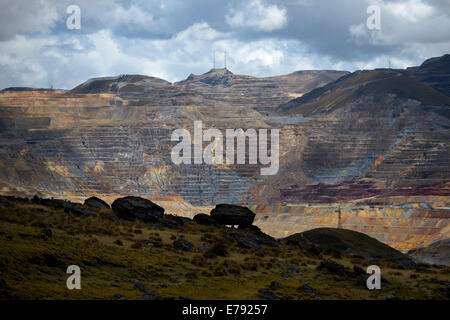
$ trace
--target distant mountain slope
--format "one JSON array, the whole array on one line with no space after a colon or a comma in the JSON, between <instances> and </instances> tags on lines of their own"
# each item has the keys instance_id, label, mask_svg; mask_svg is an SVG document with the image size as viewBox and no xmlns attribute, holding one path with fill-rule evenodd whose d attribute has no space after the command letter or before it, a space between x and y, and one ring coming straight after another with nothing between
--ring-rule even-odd
<instances>
[{"instance_id":1,"label":"distant mountain slope","mask_svg":"<svg viewBox=\"0 0 450 320\"><path fill-rule=\"evenodd\" d=\"M93 78L79 85L70 91L73 93L112 93L135 92L145 92L149 90L153 90L159 88L166 88L171 86L171 83L162 79L141 75L119 75L121 76Z\"/></svg>"},{"instance_id":2,"label":"distant mountain slope","mask_svg":"<svg viewBox=\"0 0 450 320\"><path fill-rule=\"evenodd\" d=\"M7 194L77 197L89 194L105 195L134 194L149 196L176 197L196 205L209 205L221 202L263 204L334 203L346 201L396 203L416 201L447 207L450 191L450 142L449 97L415 76L420 71L383 69L350 73L338 71L304 71L282 76L259 78L234 74L226 69L215 69L201 75L191 75L185 80L173 84L161 79L139 75L128 75L92 79L68 92L56 91L0 92L0 189ZM202 120L205 128L280 129L279 171L273 176L260 175L261 164L217 165L197 164L177 166L173 164L170 152L175 144L171 139L172 132L179 128L191 129L195 120ZM442 59L433 59L419 68L423 74L445 70L436 66L447 65Z\"/></svg>"},{"instance_id":3,"label":"distant mountain slope","mask_svg":"<svg viewBox=\"0 0 450 320\"><path fill-rule=\"evenodd\" d=\"M297 152L286 152L277 177L269 177L261 198L282 199L288 202L295 202L301 199L305 202L333 202L338 200L363 199L397 195L424 195L447 196L450 192L446 184L450 179L450 129L450 97L424 82L410 71L400 70L378 69L370 71L359 71L343 76L335 81L279 106L277 111L280 116L302 119L297 139L290 142L298 141ZM447 65L448 55L423 64L421 70L441 70L443 77L446 69L431 66ZM301 167L300 171L294 171L294 167Z\"/></svg>"},{"instance_id":4,"label":"distant mountain slope","mask_svg":"<svg viewBox=\"0 0 450 320\"><path fill-rule=\"evenodd\" d=\"M408 255L419 261L431 264L443 265L450 266L450 239L446 238L448 239L439 240L426 247L413 249L408 251Z\"/></svg>"},{"instance_id":5,"label":"distant mountain slope","mask_svg":"<svg viewBox=\"0 0 450 320\"><path fill-rule=\"evenodd\" d=\"M288 101L295 97L300 96L313 89L333 81L349 73L346 71L299 71L286 75L262 78L255 77L244 75L237 75L226 69L213 69L206 73L201 75L191 75L185 80L176 83L174 85L187 89L198 92L215 99L221 100L240 105L248 106L261 111L271 111L280 104Z\"/></svg>"},{"instance_id":6,"label":"distant mountain slope","mask_svg":"<svg viewBox=\"0 0 450 320\"><path fill-rule=\"evenodd\" d=\"M113 93L129 99L134 99L134 104L141 105L146 105L158 103L162 105L181 105L185 104L210 105L212 100L240 106L247 106L259 110L271 110L280 104L320 86L327 84L348 73L343 71L299 71L286 75L264 78L260 78L244 75L237 75L226 69L213 69L201 75L190 75L187 79L173 84L162 79L141 75L123 75L111 77L92 78L69 91L69 94Z\"/></svg>"},{"instance_id":7,"label":"distant mountain slope","mask_svg":"<svg viewBox=\"0 0 450 320\"><path fill-rule=\"evenodd\" d=\"M416 78L422 82L447 95L450 96L450 53L440 57L431 58L423 62L420 66L416 67L406 68L410 75Z\"/></svg>"},{"instance_id":8,"label":"distant mountain slope","mask_svg":"<svg viewBox=\"0 0 450 320\"><path fill-rule=\"evenodd\" d=\"M360 98L365 96L382 97L380 96L394 95L399 98L416 100L425 104L440 105L450 105L450 97L431 87L403 72L394 70L375 70L373 71L359 71L343 77L332 83L320 88L315 89L301 97L294 99L278 108L279 112L290 114L300 114L304 116L309 116L322 113L328 113L356 102Z\"/></svg>"}]
</instances>

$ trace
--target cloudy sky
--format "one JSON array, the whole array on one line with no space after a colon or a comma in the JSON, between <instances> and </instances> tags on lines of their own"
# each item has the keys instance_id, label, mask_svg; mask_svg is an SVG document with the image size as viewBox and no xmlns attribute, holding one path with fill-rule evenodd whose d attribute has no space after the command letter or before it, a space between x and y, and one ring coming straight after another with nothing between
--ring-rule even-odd
<instances>
[{"instance_id":1,"label":"cloudy sky","mask_svg":"<svg viewBox=\"0 0 450 320\"><path fill-rule=\"evenodd\" d=\"M392 67L401 68L420 64L423 60L450 52L450 0L227 0L133 0L0 0L0 88L16 86L71 88L92 77L126 74L144 74L163 78L172 82L184 79L191 73L200 74L212 68L212 51L216 52L216 67L223 67L223 51L227 51L227 66L232 72L257 76L267 76L290 73L297 70L322 69L354 70L386 67L389 58ZM72 15L66 11L71 4L80 7L80 29L68 29L66 20ZM366 9L375 4L380 10L380 30L369 29L366 22L371 15Z\"/></svg>"}]
</instances>

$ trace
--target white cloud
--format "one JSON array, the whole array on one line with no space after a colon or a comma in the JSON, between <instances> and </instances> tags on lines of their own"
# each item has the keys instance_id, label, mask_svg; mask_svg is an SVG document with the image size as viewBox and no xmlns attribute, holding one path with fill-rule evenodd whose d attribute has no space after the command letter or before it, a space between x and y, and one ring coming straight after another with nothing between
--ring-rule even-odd
<instances>
[{"instance_id":1,"label":"white cloud","mask_svg":"<svg viewBox=\"0 0 450 320\"><path fill-rule=\"evenodd\" d=\"M129 8L125 8L118 4L114 3L112 7L108 10L101 17L103 24L113 27L122 27L127 26L128 29L133 26L137 27L142 30L150 31L154 29L156 25L152 14L146 11L134 4L132 4Z\"/></svg>"},{"instance_id":2,"label":"white cloud","mask_svg":"<svg viewBox=\"0 0 450 320\"><path fill-rule=\"evenodd\" d=\"M405 20L412 22L418 22L428 18L436 13L435 9L431 6L421 0L410 0L403 2L397 2L393 3L389 2L383 3L383 8L393 15Z\"/></svg>"},{"instance_id":3,"label":"white cloud","mask_svg":"<svg viewBox=\"0 0 450 320\"><path fill-rule=\"evenodd\" d=\"M24 34L43 33L48 32L56 23L59 17L57 10L49 1L43 0L34 1L22 0L16 0L11 3L6 4L2 2L0 13L1 28L0 29L0 40L5 40L13 38L18 33Z\"/></svg>"},{"instance_id":4,"label":"white cloud","mask_svg":"<svg viewBox=\"0 0 450 320\"><path fill-rule=\"evenodd\" d=\"M210 27L208 23L204 22L196 23L192 25L186 29L178 33L174 38L177 41L197 41L195 40L210 41L215 40L229 36L229 33L222 33L217 31Z\"/></svg>"},{"instance_id":5,"label":"white cloud","mask_svg":"<svg viewBox=\"0 0 450 320\"><path fill-rule=\"evenodd\" d=\"M365 25L365 21L359 24L350 25L348 29L351 41L359 45L369 44L376 46L393 46L410 47L420 43L424 46L433 44L434 45L441 43L450 43L450 17L448 12L438 10L429 4L421 0L409 0L400 2L380 1L375 2L381 7L381 30L368 30ZM371 0L365 0L369 4Z\"/></svg>"},{"instance_id":6,"label":"white cloud","mask_svg":"<svg viewBox=\"0 0 450 320\"><path fill-rule=\"evenodd\" d=\"M227 66L233 72L258 76L267 76L291 72L297 69L305 69L320 68L320 59L313 61L312 56L307 54L297 41L285 41L274 38L254 41L242 41L235 39L232 35L219 32L204 22L190 26L173 37L165 40L131 39L115 37L109 30L102 30L85 36L81 42L79 36L37 37L32 41L27 41L25 37L19 36L8 42L0 42L0 73L5 74L5 70L20 77L0 78L0 87L15 86L26 86L45 87L52 84L60 88L71 88L92 77L134 73L159 77L173 82L186 78L191 72L199 74L208 71L212 66L211 50L222 52L226 50L228 54ZM221 57L217 53L216 58L217 67L221 64ZM198 30L207 32L198 38Z\"/></svg>"},{"instance_id":7,"label":"white cloud","mask_svg":"<svg viewBox=\"0 0 450 320\"><path fill-rule=\"evenodd\" d=\"M367 28L363 23L356 25L350 25L349 30L351 37L357 39L362 37L366 37L368 34L368 30Z\"/></svg>"},{"instance_id":8,"label":"white cloud","mask_svg":"<svg viewBox=\"0 0 450 320\"><path fill-rule=\"evenodd\" d=\"M232 9L230 11L225 17L226 21L231 27L240 28L251 28L257 31L272 31L281 29L287 25L287 12L285 8L274 5L266 5L260 0L251 0L251 1L238 10Z\"/></svg>"}]
</instances>

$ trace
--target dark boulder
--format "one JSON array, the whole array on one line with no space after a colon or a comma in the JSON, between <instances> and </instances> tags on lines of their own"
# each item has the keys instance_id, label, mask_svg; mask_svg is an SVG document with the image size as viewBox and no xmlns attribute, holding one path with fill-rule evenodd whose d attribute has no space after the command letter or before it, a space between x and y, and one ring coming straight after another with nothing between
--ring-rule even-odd
<instances>
[{"instance_id":1,"label":"dark boulder","mask_svg":"<svg viewBox=\"0 0 450 320\"><path fill-rule=\"evenodd\" d=\"M260 249L262 245L273 247L279 247L280 245L277 240L270 236L262 232L259 228L255 226L243 227L240 226L237 231L230 231L227 236L227 240L228 239L232 241L236 241L238 246L242 248L253 249Z\"/></svg>"},{"instance_id":2,"label":"dark boulder","mask_svg":"<svg viewBox=\"0 0 450 320\"><path fill-rule=\"evenodd\" d=\"M346 269L344 265L338 263L333 261L323 261L318 265L317 270L322 271L324 270L330 273L338 274L342 274L341 275L346 273Z\"/></svg>"},{"instance_id":3,"label":"dark boulder","mask_svg":"<svg viewBox=\"0 0 450 320\"><path fill-rule=\"evenodd\" d=\"M41 232L37 237L41 239L45 239L45 240L51 237L52 237L53 233L51 229L49 228L43 228L41 231Z\"/></svg>"},{"instance_id":4,"label":"dark boulder","mask_svg":"<svg viewBox=\"0 0 450 320\"><path fill-rule=\"evenodd\" d=\"M446 286L438 289L448 298L450 298L450 285L449 284Z\"/></svg>"},{"instance_id":5,"label":"dark boulder","mask_svg":"<svg viewBox=\"0 0 450 320\"><path fill-rule=\"evenodd\" d=\"M164 217L157 220L158 223L162 226L166 228L173 229L183 229L183 226L174 219L168 215L165 215Z\"/></svg>"},{"instance_id":6,"label":"dark boulder","mask_svg":"<svg viewBox=\"0 0 450 320\"><path fill-rule=\"evenodd\" d=\"M194 215L193 219L197 224L204 225L212 225L217 224L217 221L209 215L201 213Z\"/></svg>"},{"instance_id":7,"label":"dark boulder","mask_svg":"<svg viewBox=\"0 0 450 320\"><path fill-rule=\"evenodd\" d=\"M284 268L287 271L293 273L300 273L301 271L300 267L294 264L287 264L289 265L285 265Z\"/></svg>"},{"instance_id":8,"label":"dark boulder","mask_svg":"<svg viewBox=\"0 0 450 320\"><path fill-rule=\"evenodd\" d=\"M158 294L153 292L146 286L138 280L135 280L134 286L135 288L143 293L144 294L139 297L139 300L156 300L160 297L159 296Z\"/></svg>"},{"instance_id":9,"label":"dark boulder","mask_svg":"<svg viewBox=\"0 0 450 320\"><path fill-rule=\"evenodd\" d=\"M182 226L186 223L190 222L193 220L187 217L175 215L165 215L164 217L172 220L176 222Z\"/></svg>"},{"instance_id":10,"label":"dark boulder","mask_svg":"<svg viewBox=\"0 0 450 320\"><path fill-rule=\"evenodd\" d=\"M164 209L151 201L143 198L131 196L126 196L128 197L119 198L114 201L111 206L114 212L116 212L121 219L134 221L136 218L145 222L156 222L164 216Z\"/></svg>"},{"instance_id":11,"label":"dark boulder","mask_svg":"<svg viewBox=\"0 0 450 320\"><path fill-rule=\"evenodd\" d=\"M264 299L271 300L281 300L281 298L275 294L270 290L266 288L260 288L259 290L258 288L258 292Z\"/></svg>"},{"instance_id":12,"label":"dark boulder","mask_svg":"<svg viewBox=\"0 0 450 320\"><path fill-rule=\"evenodd\" d=\"M304 283L303 285L298 288L298 290L304 292L308 294L318 294L319 292L318 290L311 286L307 283Z\"/></svg>"},{"instance_id":13,"label":"dark boulder","mask_svg":"<svg viewBox=\"0 0 450 320\"><path fill-rule=\"evenodd\" d=\"M11 292L12 292L13 289L6 283L4 279L0 279L0 299L4 300L9 299L7 300L14 299L14 297Z\"/></svg>"},{"instance_id":14,"label":"dark boulder","mask_svg":"<svg viewBox=\"0 0 450 320\"><path fill-rule=\"evenodd\" d=\"M255 214L251 210L246 207L239 206L235 205L225 204L218 204L210 213L211 217L220 224L229 225L250 225L254 222Z\"/></svg>"},{"instance_id":15,"label":"dark boulder","mask_svg":"<svg viewBox=\"0 0 450 320\"><path fill-rule=\"evenodd\" d=\"M97 214L89 210L82 208L77 207L71 204L69 204L64 208L64 212L71 214L74 214L78 216L82 216L86 217L93 216L93 217L97 215Z\"/></svg>"},{"instance_id":16,"label":"dark boulder","mask_svg":"<svg viewBox=\"0 0 450 320\"><path fill-rule=\"evenodd\" d=\"M258 237L251 234L236 233L232 233L231 236L237 243L237 246L241 248L250 249L254 249L256 250L261 249L261 245L258 242Z\"/></svg>"},{"instance_id":17,"label":"dark boulder","mask_svg":"<svg viewBox=\"0 0 450 320\"><path fill-rule=\"evenodd\" d=\"M284 286L280 283L274 280L272 281L271 281L270 285L270 289L274 290L283 289L284 289Z\"/></svg>"},{"instance_id":18,"label":"dark boulder","mask_svg":"<svg viewBox=\"0 0 450 320\"><path fill-rule=\"evenodd\" d=\"M36 204L54 208L57 209L63 209L69 206L70 206L74 205L70 201L58 199L52 199L54 198L49 199L41 198L35 195L31 200L33 204Z\"/></svg>"},{"instance_id":19,"label":"dark boulder","mask_svg":"<svg viewBox=\"0 0 450 320\"><path fill-rule=\"evenodd\" d=\"M84 201L84 205L99 209L110 209L110 207L106 202L101 199L97 197L90 197Z\"/></svg>"},{"instance_id":20,"label":"dark boulder","mask_svg":"<svg viewBox=\"0 0 450 320\"><path fill-rule=\"evenodd\" d=\"M120 218L112 213L108 212L101 212L100 215L100 217L110 220L114 222L121 223L121 222Z\"/></svg>"},{"instance_id":21,"label":"dark boulder","mask_svg":"<svg viewBox=\"0 0 450 320\"><path fill-rule=\"evenodd\" d=\"M355 277L355 279L356 285L360 287L367 288L367 280L369 276L368 274L360 274Z\"/></svg>"},{"instance_id":22,"label":"dark boulder","mask_svg":"<svg viewBox=\"0 0 450 320\"><path fill-rule=\"evenodd\" d=\"M367 275L366 271L360 266L356 265L354 265L353 268L354 273L357 275Z\"/></svg>"},{"instance_id":23,"label":"dark boulder","mask_svg":"<svg viewBox=\"0 0 450 320\"><path fill-rule=\"evenodd\" d=\"M158 223L164 227L174 229L183 229L184 224L188 222L193 221L189 218L180 216L172 215L167 215L167 214L163 216L163 218L158 219Z\"/></svg>"},{"instance_id":24,"label":"dark boulder","mask_svg":"<svg viewBox=\"0 0 450 320\"><path fill-rule=\"evenodd\" d=\"M113 296L113 298L118 299L123 299L123 295L119 293L115 293Z\"/></svg>"},{"instance_id":25,"label":"dark boulder","mask_svg":"<svg viewBox=\"0 0 450 320\"><path fill-rule=\"evenodd\" d=\"M180 237L175 240L174 240L173 244L175 248L175 249L180 250L187 251L191 251L193 247L191 243L184 239L184 237L180 236Z\"/></svg>"},{"instance_id":26,"label":"dark boulder","mask_svg":"<svg viewBox=\"0 0 450 320\"><path fill-rule=\"evenodd\" d=\"M9 202L0 202L0 207L9 207L10 206Z\"/></svg>"}]
</instances>

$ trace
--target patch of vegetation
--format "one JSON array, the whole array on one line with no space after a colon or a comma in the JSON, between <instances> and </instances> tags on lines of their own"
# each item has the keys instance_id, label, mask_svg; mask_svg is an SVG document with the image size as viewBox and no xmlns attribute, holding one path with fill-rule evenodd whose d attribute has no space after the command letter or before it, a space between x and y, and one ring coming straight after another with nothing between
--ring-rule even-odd
<instances>
[{"instance_id":1,"label":"patch of vegetation","mask_svg":"<svg viewBox=\"0 0 450 320\"><path fill-rule=\"evenodd\" d=\"M334 249L333 244L321 250L300 248L294 244L282 243L280 247L270 247L263 244L257 249L238 247L238 243L227 235L234 231L222 226L201 226L192 221L184 224L182 229L172 229L157 224L126 221L119 223L100 217L100 212L114 213L108 209L98 210L90 208L97 215L91 216L78 216L63 209L36 204L29 200L0 197L0 299L114 299L118 296L128 299L156 296L160 299L177 299L180 295L194 299L236 299L271 298L270 286L273 281L277 282L276 295L279 299L383 299L390 296L402 299L448 299L445 289L450 281L450 268L427 265L397 269L397 264L381 260L382 274L388 281L382 283L382 290L370 291L357 283L352 271L356 263L364 269L374 263L361 257L356 258ZM81 270L81 290L68 290L66 284L67 277L66 270L69 265L78 265ZM175 250L172 242L181 236L193 245L192 251ZM343 272L333 273L333 268L317 269L323 261L332 261L344 267Z\"/></svg>"}]
</instances>

